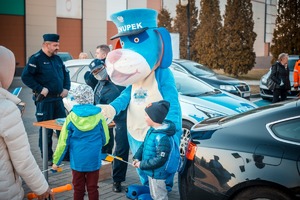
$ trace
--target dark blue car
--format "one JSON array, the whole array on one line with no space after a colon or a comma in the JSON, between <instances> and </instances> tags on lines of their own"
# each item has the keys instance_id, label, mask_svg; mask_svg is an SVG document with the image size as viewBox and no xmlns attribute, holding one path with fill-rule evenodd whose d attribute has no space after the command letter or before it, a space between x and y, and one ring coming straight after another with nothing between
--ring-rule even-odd
<instances>
[{"instance_id":1,"label":"dark blue car","mask_svg":"<svg viewBox=\"0 0 300 200\"><path fill-rule=\"evenodd\" d=\"M243 113L228 117L211 118L203 121L195 125L191 130L191 137L186 152L186 159L182 170L178 176L180 195L181 199L186 200L200 199L211 200L251 200L255 199L278 200L292 200L299 199L300 195L300 99L288 100L290 101L265 106Z\"/></svg>"},{"instance_id":2,"label":"dark blue car","mask_svg":"<svg viewBox=\"0 0 300 200\"><path fill-rule=\"evenodd\" d=\"M237 79L236 79L226 76L218 74L206 66L189 60L181 59L174 59L172 63L171 67L177 70L194 76L200 79L210 85L214 87L225 91L244 98L249 99L250 97L250 86L246 83Z\"/></svg>"}]
</instances>

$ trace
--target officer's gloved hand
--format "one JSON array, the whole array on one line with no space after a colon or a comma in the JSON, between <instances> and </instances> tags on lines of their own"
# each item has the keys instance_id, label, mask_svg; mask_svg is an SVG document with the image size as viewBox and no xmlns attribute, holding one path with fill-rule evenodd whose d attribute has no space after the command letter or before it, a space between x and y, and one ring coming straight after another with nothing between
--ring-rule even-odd
<instances>
[{"instance_id":1,"label":"officer's gloved hand","mask_svg":"<svg viewBox=\"0 0 300 200\"><path fill-rule=\"evenodd\" d=\"M95 106L99 106L102 109L101 114L105 117L107 124L111 123L116 114L116 112L113 106L112 106L108 104L109 105L102 104L98 104Z\"/></svg>"}]
</instances>

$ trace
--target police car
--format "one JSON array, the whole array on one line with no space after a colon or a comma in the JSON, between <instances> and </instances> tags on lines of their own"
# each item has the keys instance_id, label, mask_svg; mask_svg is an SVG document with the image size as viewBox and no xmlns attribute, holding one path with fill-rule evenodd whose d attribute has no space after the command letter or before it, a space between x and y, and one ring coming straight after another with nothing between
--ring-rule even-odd
<instances>
[{"instance_id":1,"label":"police car","mask_svg":"<svg viewBox=\"0 0 300 200\"><path fill-rule=\"evenodd\" d=\"M253 109L257 107L255 104L245 99L219 89L213 87L202 81L196 77L186 74L171 67L174 76L179 97L182 113L182 125L183 131L180 150L182 155L185 155L185 148L190 135L190 130L193 125L203 120L208 118L232 115ZM89 65L93 59L77 59L64 62L70 72L71 84L71 89L78 86L80 84L85 84L84 75L89 69ZM66 110L70 111L73 105L72 101L68 97L63 99Z\"/></svg>"}]
</instances>

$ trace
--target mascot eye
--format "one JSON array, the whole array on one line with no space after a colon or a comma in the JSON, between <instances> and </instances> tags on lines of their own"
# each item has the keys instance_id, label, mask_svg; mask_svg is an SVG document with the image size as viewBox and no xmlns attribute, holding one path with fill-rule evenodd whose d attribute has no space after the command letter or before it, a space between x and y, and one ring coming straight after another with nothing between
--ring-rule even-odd
<instances>
[{"instance_id":1,"label":"mascot eye","mask_svg":"<svg viewBox=\"0 0 300 200\"><path fill-rule=\"evenodd\" d=\"M124 42L122 40L120 43L123 48L124 46Z\"/></svg>"},{"instance_id":2,"label":"mascot eye","mask_svg":"<svg viewBox=\"0 0 300 200\"><path fill-rule=\"evenodd\" d=\"M136 44L140 44L147 40L149 37L148 33L146 31L137 35L133 35L127 36L129 37L125 39L129 39L125 41L127 45L127 42L130 42Z\"/></svg>"}]
</instances>

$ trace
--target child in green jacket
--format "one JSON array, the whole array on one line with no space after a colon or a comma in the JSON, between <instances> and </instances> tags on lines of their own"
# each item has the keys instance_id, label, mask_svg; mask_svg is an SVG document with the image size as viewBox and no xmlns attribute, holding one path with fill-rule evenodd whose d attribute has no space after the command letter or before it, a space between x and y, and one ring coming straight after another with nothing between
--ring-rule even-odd
<instances>
[{"instance_id":1,"label":"child in green jacket","mask_svg":"<svg viewBox=\"0 0 300 200\"><path fill-rule=\"evenodd\" d=\"M80 85L74 91L70 90L71 99L79 104L73 106L72 110L66 118L66 120L63 125L55 152L53 158L53 165L52 167L55 171L61 163L68 149L70 152L70 166L72 170L72 174L73 178L72 182L74 189L74 199L84 199L85 192L85 188L87 188L89 199L99 199L98 185L99 171L101 164L101 150L104 145L108 143L109 139L108 127L105 119L101 113L101 108L93 105L94 99L94 94L92 88L86 85Z\"/></svg>"}]
</instances>

